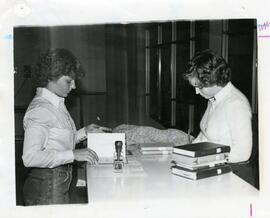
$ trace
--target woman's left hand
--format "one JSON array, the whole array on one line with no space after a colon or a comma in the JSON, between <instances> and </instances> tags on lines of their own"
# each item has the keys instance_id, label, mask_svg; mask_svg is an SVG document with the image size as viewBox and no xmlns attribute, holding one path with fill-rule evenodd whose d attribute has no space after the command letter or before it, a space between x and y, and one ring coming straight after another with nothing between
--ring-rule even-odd
<instances>
[{"instance_id":1,"label":"woman's left hand","mask_svg":"<svg viewBox=\"0 0 270 218\"><path fill-rule=\"evenodd\" d=\"M112 132L112 129L110 128L100 126L96 124L91 124L89 125L85 127L84 126L86 133L101 133L108 132Z\"/></svg>"}]
</instances>

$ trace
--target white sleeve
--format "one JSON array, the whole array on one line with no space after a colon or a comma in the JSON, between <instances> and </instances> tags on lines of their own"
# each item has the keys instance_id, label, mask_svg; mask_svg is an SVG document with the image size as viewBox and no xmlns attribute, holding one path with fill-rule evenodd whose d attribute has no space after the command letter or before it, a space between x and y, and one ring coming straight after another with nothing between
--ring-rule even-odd
<instances>
[{"instance_id":1,"label":"white sleeve","mask_svg":"<svg viewBox=\"0 0 270 218\"><path fill-rule=\"evenodd\" d=\"M201 131L198 136L192 141L192 143L196 143L205 142L206 140L206 139Z\"/></svg>"},{"instance_id":2,"label":"white sleeve","mask_svg":"<svg viewBox=\"0 0 270 218\"><path fill-rule=\"evenodd\" d=\"M74 158L72 150L62 151L58 151L46 149L46 145L49 135L49 127L53 120L51 115L49 111L43 108L39 108L34 110L27 114L24 120L24 126L25 130L23 150L23 154L22 158L25 166L28 167L42 167L42 168L46 167L51 168L68 163L73 162Z\"/></svg>"},{"instance_id":3,"label":"white sleeve","mask_svg":"<svg viewBox=\"0 0 270 218\"><path fill-rule=\"evenodd\" d=\"M231 150L229 158L230 163L231 162L238 162L247 161L249 158L251 154L252 148L252 137L251 110L249 105L244 102L236 101L238 102L231 102L226 111L226 118L228 122L230 130L230 132L232 140Z\"/></svg>"},{"instance_id":4,"label":"white sleeve","mask_svg":"<svg viewBox=\"0 0 270 218\"><path fill-rule=\"evenodd\" d=\"M206 109L202 118L200 122L200 128L201 130L197 137L191 142L193 143L197 143L204 142L208 141L208 140L204 134L203 130L204 128L204 126L207 121L204 120L207 119L206 113L207 114L208 114L210 109L210 104L208 100L208 102L207 109Z\"/></svg>"}]
</instances>

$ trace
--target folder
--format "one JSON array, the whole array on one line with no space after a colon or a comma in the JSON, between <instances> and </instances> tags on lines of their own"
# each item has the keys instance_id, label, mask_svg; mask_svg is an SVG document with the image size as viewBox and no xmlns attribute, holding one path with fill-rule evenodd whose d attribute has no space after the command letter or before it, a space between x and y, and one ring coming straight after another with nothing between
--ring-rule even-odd
<instances>
[{"instance_id":1,"label":"folder","mask_svg":"<svg viewBox=\"0 0 270 218\"><path fill-rule=\"evenodd\" d=\"M193 180L196 180L210 177L223 174L228 173L231 171L231 167L230 166L226 164L222 164L214 167L206 168L195 170L191 170L178 166L172 166L171 168L172 174L186 178Z\"/></svg>"}]
</instances>

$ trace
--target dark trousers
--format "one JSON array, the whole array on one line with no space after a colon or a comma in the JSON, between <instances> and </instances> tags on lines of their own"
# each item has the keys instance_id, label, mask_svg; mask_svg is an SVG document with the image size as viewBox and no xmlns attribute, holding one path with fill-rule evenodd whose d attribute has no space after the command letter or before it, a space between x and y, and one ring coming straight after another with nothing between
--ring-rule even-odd
<instances>
[{"instance_id":1,"label":"dark trousers","mask_svg":"<svg viewBox=\"0 0 270 218\"><path fill-rule=\"evenodd\" d=\"M69 191L70 185L72 178L72 164L67 164L69 165L65 165L50 169L51 168L32 168L30 171L28 176L25 181L23 190L24 200L25 205L37 205L60 204L69 204Z\"/></svg>"}]
</instances>

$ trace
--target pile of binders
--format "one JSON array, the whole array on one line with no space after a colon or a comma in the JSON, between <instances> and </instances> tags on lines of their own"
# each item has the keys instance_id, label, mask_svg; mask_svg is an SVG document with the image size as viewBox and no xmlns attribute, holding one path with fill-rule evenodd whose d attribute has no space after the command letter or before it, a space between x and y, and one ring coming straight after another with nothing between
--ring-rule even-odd
<instances>
[{"instance_id":1,"label":"pile of binders","mask_svg":"<svg viewBox=\"0 0 270 218\"><path fill-rule=\"evenodd\" d=\"M230 172L231 170L230 166L227 163L230 150L230 146L219 144L207 142L203 142L201 143L197 143L180 146L174 146L172 156L172 164L171 168L172 174L180 176L186 178L194 180L205 178L222 174Z\"/></svg>"}]
</instances>

